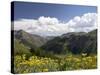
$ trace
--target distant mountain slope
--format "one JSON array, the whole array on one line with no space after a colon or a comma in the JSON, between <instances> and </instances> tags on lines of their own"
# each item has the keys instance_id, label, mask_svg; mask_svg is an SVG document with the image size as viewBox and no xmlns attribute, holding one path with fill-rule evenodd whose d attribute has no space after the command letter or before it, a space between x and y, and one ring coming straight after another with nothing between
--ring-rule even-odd
<instances>
[{"instance_id":1,"label":"distant mountain slope","mask_svg":"<svg viewBox=\"0 0 100 75\"><path fill-rule=\"evenodd\" d=\"M69 52L73 53L73 54L88 53L88 54L93 53L97 53L97 30L93 30L93 31L86 33L81 32L80 34L80 32L78 33L75 32L74 34L74 32L72 33L63 34L63 35L59 37L55 37L55 38L49 41L41 47L44 49L44 50L59 54L64 53L65 54Z\"/></svg>"},{"instance_id":2,"label":"distant mountain slope","mask_svg":"<svg viewBox=\"0 0 100 75\"><path fill-rule=\"evenodd\" d=\"M44 52L56 54L66 54L71 53L76 54L87 53L88 55L94 53L92 54L96 54L97 52L97 30L93 30L93 31L87 33L81 32L73 32L64 34L60 36L54 37L45 37L45 38L38 35L28 33L22 30L18 30L20 31L14 31L14 35L15 47L15 53L20 53L21 47L23 48L21 52L21 53L25 52L23 53L29 53L31 52L39 54L42 53L46 54ZM19 47L19 51L18 49L17 47Z\"/></svg>"},{"instance_id":3,"label":"distant mountain slope","mask_svg":"<svg viewBox=\"0 0 100 75\"><path fill-rule=\"evenodd\" d=\"M87 33L83 32L70 32L65 34L64 34L60 37L68 37L69 39L69 37L74 35L77 36L85 35Z\"/></svg>"},{"instance_id":4,"label":"distant mountain slope","mask_svg":"<svg viewBox=\"0 0 100 75\"><path fill-rule=\"evenodd\" d=\"M46 41L47 40L38 35L32 34L30 34L22 30L18 30L20 31L15 31L14 34L15 38L20 40L23 44L36 48L42 46Z\"/></svg>"}]
</instances>

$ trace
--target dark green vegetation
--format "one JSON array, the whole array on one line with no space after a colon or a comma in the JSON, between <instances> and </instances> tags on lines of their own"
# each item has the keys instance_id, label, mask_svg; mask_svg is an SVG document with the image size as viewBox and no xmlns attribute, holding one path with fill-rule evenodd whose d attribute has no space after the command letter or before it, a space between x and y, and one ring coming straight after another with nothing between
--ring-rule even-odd
<instances>
[{"instance_id":1,"label":"dark green vegetation","mask_svg":"<svg viewBox=\"0 0 100 75\"><path fill-rule=\"evenodd\" d=\"M44 48L42 49L49 51L50 51L57 54L62 54L60 53L65 54L66 54L70 52L73 54L76 54L87 53L88 55L92 53L95 54L97 53L97 30L93 30L95 31L92 31L88 33L81 33L83 32L79 33L81 32L77 33L72 32L74 33L68 33L63 35L59 37L55 37L55 38L49 41L41 47Z\"/></svg>"},{"instance_id":2,"label":"dark green vegetation","mask_svg":"<svg viewBox=\"0 0 100 75\"><path fill-rule=\"evenodd\" d=\"M92 31L87 33L81 32L73 32L65 34L62 35L57 37L53 37L51 40L47 40L47 39L38 35L32 34L30 34L22 30L18 30L20 31L14 31L14 51L15 55L18 54L24 54L29 55L34 54L42 56L48 55L46 56L58 54L65 55L70 54L68 53L74 54L78 54L87 53L87 55L93 54L97 54L97 30Z\"/></svg>"}]
</instances>

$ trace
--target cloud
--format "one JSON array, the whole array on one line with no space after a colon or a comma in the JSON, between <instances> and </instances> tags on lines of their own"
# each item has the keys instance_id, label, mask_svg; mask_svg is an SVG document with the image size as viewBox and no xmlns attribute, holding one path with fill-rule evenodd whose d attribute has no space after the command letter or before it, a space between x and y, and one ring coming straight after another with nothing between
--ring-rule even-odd
<instances>
[{"instance_id":1,"label":"cloud","mask_svg":"<svg viewBox=\"0 0 100 75\"><path fill-rule=\"evenodd\" d=\"M80 16L82 17L78 16L75 17L66 24L70 25L68 26L75 31L83 31L87 32L97 28L97 14L95 13L87 13L82 16Z\"/></svg>"},{"instance_id":2,"label":"cloud","mask_svg":"<svg viewBox=\"0 0 100 75\"><path fill-rule=\"evenodd\" d=\"M45 17L43 16L39 18L37 19L39 20L29 19L20 19L16 21L14 21L14 30L21 30L21 29L34 34L35 32L35 34L46 35L59 35L63 33L65 33L69 31L69 29L67 25L62 23L61 22L60 24L58 19L53 17L54 18L49 17Z\"/></svg>"},{"instance_id":3,"label":"cloud","mask_svg":"<svg viewBox=\"0 0 100 75\"><path fill-rule=\"evenodd\" d=\"M57 18L53 17L46 17L42 16L37 19L38 20L34 19L21 19L14 21L14 30L21 30L21 29L33 34L46 35L52 35L54 36L63 34L69 32L78 32L83 31L87 32L92 30L96 28L97 28L97 14L95 13L87 13L81 16L76 16L72 19L65 23L59 21Z\"/></svg>"},{"instance_id":4,"label":"cloud","mask_svg":"<svg viewBox=\"0 0 100 75\"><path fill-rule=\"evenodd\" d=\"M54 18L46 17L43 16L39 18L38 21L41 25L54 25L59 23L58 19L53 17Z\"/></svg>"}]
</instances>

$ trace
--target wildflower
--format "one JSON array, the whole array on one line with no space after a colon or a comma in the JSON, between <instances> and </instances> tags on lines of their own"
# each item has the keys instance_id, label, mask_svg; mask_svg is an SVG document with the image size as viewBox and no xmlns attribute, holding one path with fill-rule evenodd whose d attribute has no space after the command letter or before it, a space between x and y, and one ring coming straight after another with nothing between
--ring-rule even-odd
<instances>
[{"instance_id":1,"label":"wildflower","mask_svg":"<svg viewBox=\"0 0 100 75\"><path fill-rule=\"evenodd\" d=\"M83 58L84 57L87 56L87 53L82 53Z\"/></svg>"},{"instance_id":2,"label":"wildflower","mask_svg":"<svg viewBox=\"0 0 100 75\"><path fill-rule=\"evenodd\" d=\"M48 69L43 69L43 72L48 72Z\"/></svg>"}]
</instances>

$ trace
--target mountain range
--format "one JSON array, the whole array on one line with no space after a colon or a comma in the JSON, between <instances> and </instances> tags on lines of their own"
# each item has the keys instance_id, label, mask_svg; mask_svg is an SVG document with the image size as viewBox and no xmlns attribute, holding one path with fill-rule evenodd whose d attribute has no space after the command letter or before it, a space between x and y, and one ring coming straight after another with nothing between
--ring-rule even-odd
<instances>
[{"instance_id":1,"label":"mountain range","mask_svg":"<svg viewBox=\"0 0 100 75\"><path fill-rule=\"evenodd\" d=\"M66 54L70 53L75 54L87 53L87 55L92 54L96 54L97 52L97 29L92 31L91 31L87 33L83 32L72 32L64 34L63 35L54 37L54 36L43 37L35 34L31 34L22 30L15 31L11 31L14 32L14 50L15 54L22 54L20 53L25 54L27 53L30 54L28 53L32 54L32 52L35 53L39 52L41 53L45 52L49 53L58 54ZM47 53L43 53L45 54Z\"/></svg>"}]
</instances>

